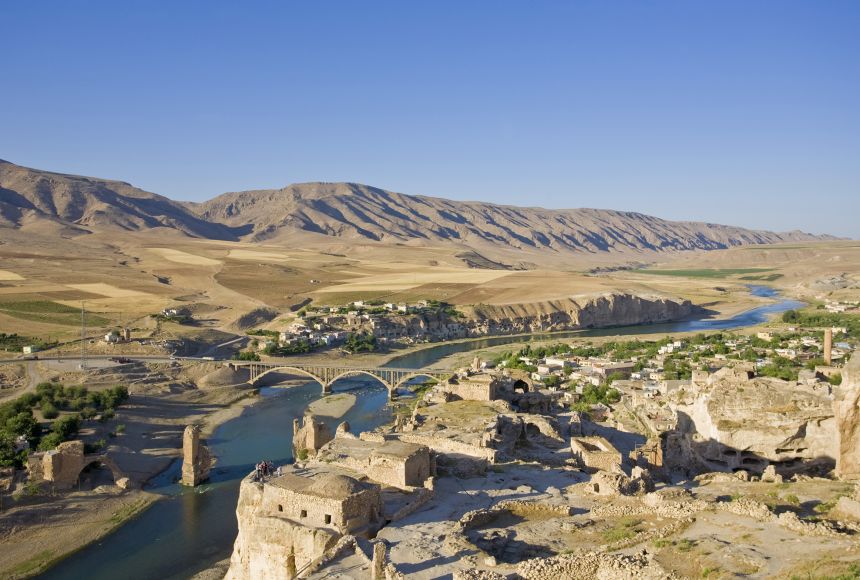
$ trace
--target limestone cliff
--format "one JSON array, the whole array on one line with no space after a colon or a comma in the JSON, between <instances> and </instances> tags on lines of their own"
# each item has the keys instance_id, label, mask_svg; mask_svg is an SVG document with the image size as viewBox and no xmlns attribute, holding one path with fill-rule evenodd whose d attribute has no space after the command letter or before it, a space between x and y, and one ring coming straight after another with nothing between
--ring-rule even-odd
<instances>
[{"instance_id":1,"label":"limestone cliff","mask_svg":"<svg viewBox=\"0 0 860 580\"><path fill-rule=\"evenodd\" d=\"M656 323L681 319L695 313L691 301L660 296L647 296L614 293L604 295L571 297L566 299L526 304L496 305L478 305L465 310L469 320L466 324L471 335L505 334L510 333L567 330Z\"/></svg>"},{"instance_id":2,"label":"limestone cliff","mask_svg":"<svg viewBox=\"0 0 860 580\"><path fill-rule=\"evenodd\" d=\"M294 578L335 543L339 535L333 531L303 526L283 517L274 516L264 509L265 487L246 478L241 485L236 512L238 523L238 532L226 580L286 580Z\"/></svg>"},{"instance_id":3,"label":"limestone cliff","mask_svg":"<svg viewBox=\"0 0 860 580\"><path fill-rule=\"evenodd\" d=\"M712 470L742 469L759 472L773 462L783 470L820 465L825 469L831 468L836 456L836 425L831 406L830 386L825 383L807 384L768 378L749 378L745 373L725 369L713 375L703 384L695 384L680 395L672 406L678 418L677 434L686 435L687 443L678 446L693 455L678 462L676 457L671 463L702 464Z\"/></svg>"},{"instance_id":4,"label":"limestone cliff","mask_svg":"<svg viewBox=\"0 0 860 580\"><path fill-rule=\"evenodd\" d=\"M843 382L837 389L837 399L834 404L838 433L837 473L840 478L852 480L860 479L860 357L856 356L846 365L843 374Z\"/></svg>"}]
</instances>

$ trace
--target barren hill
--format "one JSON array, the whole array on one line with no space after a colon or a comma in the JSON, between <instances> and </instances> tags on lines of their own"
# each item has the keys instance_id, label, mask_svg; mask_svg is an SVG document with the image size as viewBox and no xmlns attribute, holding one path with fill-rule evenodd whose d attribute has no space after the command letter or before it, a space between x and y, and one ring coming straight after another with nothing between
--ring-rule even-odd
<instances>
[{"instance_id":1,"label":"barren hill","mask_svg":"<svg viewBox=\"0 0 860 580\"><path fill-rule=\"evenodd\" d=\"M47 225L80 233L109 230L138 231L164 227L195 237L224 240L284 242L311 237L341 243L372 242L443 246L448 245L497 257L505 255L510 259L519 253L600 255L606 252L708 250L748 244L762 244L832 238L799 232L779 233L706 223L668 221L639 213L594 209L551 209L514 207L481 202L463 202L431 197L406 195L354 183L299 183L277 190L261 190L226 193L204 203L182 203L136 188L125 182L55 173L27 168L0 160L0 226L26 229Z\"/></svg>"},{"instance_id":2,"label":"barren hill","mask_svg":"<svg viewBox=\"0 0 860 580\"><path fill-rule=\"evenodd\" d=\"M143 230L160 227L175 229L192 236L219 239L235 239L234 235L223 225L204 221L190 212L181 204L159 195L141 190L123 182L30 169L0 160L0 225L25 228L48 224L77 230L81 233L108 228L118 228L124 230Z\"/></svg>"},{"instance_id":3,"label":"barren hill","mask_svg":"<svg viewBox=\"0 0 860 580\"><path fill-rule=\"evenodd\" d=\"M463 202L431 197L405 195L354 183L307 183L291 185L279 190L258 190L224 194L204 203L190 205L203 219L236 227L251 224L254 230L247 235L256 241L277 240L280 236L299 230L346 238L397 242L424 241L436 243L452 243L485 249L489 247L590 253L623 250L667 250L720 249L732 246L818 239L802 232L777 233L706 223L674 222L638 213L595 209L571 209L557 210L508 206L479 202Z\"/></svg>"}]
</instances>

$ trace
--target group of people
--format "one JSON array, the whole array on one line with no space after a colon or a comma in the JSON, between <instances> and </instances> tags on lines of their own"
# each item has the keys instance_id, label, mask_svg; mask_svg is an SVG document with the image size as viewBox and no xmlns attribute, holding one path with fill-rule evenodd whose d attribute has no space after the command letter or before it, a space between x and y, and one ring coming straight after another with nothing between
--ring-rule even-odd
<instances>
[{"instance_id":1,"label":"group of people","mask_svg":"<svg viewBox=\"0 0 860 580\"><path fill-rule=\"evenodd\" d=\"M263 460L255 465L254 480L257 481L263 481L266 477L273 476L281 476L281 469L279 465L276 469L272 462L268 460Z\"/></svg>"}]
</instances>

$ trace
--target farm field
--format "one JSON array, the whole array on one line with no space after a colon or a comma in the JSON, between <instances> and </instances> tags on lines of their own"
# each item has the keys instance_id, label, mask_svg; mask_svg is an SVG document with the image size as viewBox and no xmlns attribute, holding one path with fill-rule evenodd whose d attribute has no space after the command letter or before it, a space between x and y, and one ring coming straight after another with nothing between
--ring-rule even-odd
<instances>
[{"instance_id":1,"label":"farm field","mask_svg":"<svg viewBox=\"0 0 860 580\"><path fill-rule=\"evenodd\" d=\"M250 320L276 330L295 318L297 309L306 304L343 305L359 299L414 303L422 299L440 300L456 305L535 305L539 311L550 311L554 300L616 292L685 298L726 316L761 304L763 299L749 295L747 283L771 284L786 295L813 298L822 292L853 296L851 273L860 271L860 248L856 243L838 242L766 246L720 251L651 255L648 266L589 274L595 267L635 261L642 265L642 256L612 255L603 264L590 255L559 265L556 256L548 256L546 265L534 260L528 269L492 269L471 267L479 260L455 247L413 247L399 244L363 243L346 246L339 240L292 240L289 245L199 240L175 234L136 233L120 236L102 233L69 238L60 249L51 236L2 229L0 249L0 332L74 339L80 320L80 302L85 301L92 331L126 325L149 329L149 315L169 307L191 307L202 326L229 332L241 331ZM481 264L511 263L510 256L499 254ZM193 329L180 327L170 330L171 337L191 333ZM14 251L26 237L28 254ZM846 274L848 282L826 282Z\"/></svg>"}]
</instances>

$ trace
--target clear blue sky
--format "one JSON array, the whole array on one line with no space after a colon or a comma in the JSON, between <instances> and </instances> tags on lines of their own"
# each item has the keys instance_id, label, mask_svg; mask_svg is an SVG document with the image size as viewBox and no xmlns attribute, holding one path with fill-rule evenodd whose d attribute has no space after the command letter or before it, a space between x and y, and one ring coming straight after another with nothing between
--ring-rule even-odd
<instances>
[{"instance_id":1,"label":"clear blue sky","mask_svg":"<svg viewBox=\"0 0 860 580\"><path fill-rule=\"evenodd\" d=\"M499 1L189 2L0 0L0 158L31 167L120 179L176 199L201 200L226 191L276 187L299 181L356 181L406 193L549 207L599 207L639 211L674 219L694 219L781 230L797 228L860 238L860 2L815 0L516 2Z\"/></svg>"}]
</instances>

